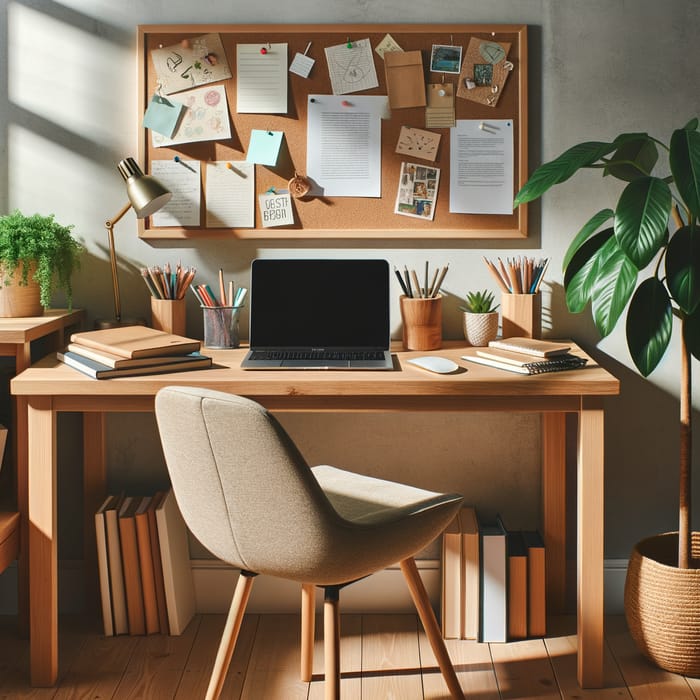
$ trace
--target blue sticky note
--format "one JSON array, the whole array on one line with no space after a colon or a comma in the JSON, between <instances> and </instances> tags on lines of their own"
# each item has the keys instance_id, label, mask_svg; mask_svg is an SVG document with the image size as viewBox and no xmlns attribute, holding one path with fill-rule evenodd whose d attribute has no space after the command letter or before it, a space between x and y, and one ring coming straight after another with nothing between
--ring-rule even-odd
<instances>
[{"instance_id":1,"label":"blue sticky note","mask_svg":"<svg viewBox=\"0 0 700 700\"><path fill-rule=\"evenodd\" d=\"M250 142L246 157L247 162L270 166L276 166L284 132L278 131L259 130L253 129L251 132Z\"/></svg>"},{"instance_id":2,"label":"blue sticky note","mask_svg":"<svg viewBox=\"0 0 700 700\"><path fill-rule=\"evenodd\" d=\"M144 115L143 122L143 127L148 128L168 138L172 138L176 131L185 108L184 104L178 102L157 94L154 94Z\"/></svg>"}]
</instances>

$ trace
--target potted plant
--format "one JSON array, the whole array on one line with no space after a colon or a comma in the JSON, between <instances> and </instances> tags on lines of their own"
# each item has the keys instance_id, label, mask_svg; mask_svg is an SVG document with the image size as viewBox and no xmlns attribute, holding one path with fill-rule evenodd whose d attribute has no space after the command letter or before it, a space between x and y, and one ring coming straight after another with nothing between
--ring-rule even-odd
<instances>
[{"instance_id":1,"label":"potted plant","mask_svg":"<svg viewBox=\"0 0 700 700\"><path fill-rule=\"evenodd\" d=\"M72 308L72 296L71 275L78 266L83 246L71 236L72 227L59 224L52 215L46 216L36 214L29 216L17 210L0 217L0 293L3 297L0 307L0 314L6 316L20 316L39 315L43 308L49 307L54 289L59 288L65 291L68 308ZM20 300L13 300L10 295L14 292L20 292Z\"/></svg>"},{"instance_id":2,"label":"potted plant","mask_svg":"<svg viewBox=\"0 0 700 700\"><path fill-rule=\"evenodd\" d=\"M590 141L573 146L552 161L539 166L515 198L514 206L537 199L553 186L567 180L583 168L598 168L601 174L626 182L614 211L606 208L593 214L574 237L564 257L563 266L567 307L573 312L581 312L591 302L593 320L602 337L612 332L626 307L626 340L633 362L643 376L649 376L664 356L675 328L680 340L680 378L679 531L646 539L635 546L629 564L625 588L625 610L632 635L642 651L665 670L696 676L700 674L700 571L691 531L691 356L700 358L700 139L697 118L672 133L668 144L646 133L626 133L608 142ZM653 174L656 169L664 167L661 175ZM660 149L667 157L659 160Z\"/></svg>"},{"instance_id":3,"label":"potted plant","mask_svg":"<svg viewBox=\"0 0 700 700\"><path fill-rule=\"evenodd\" d=\"M467 292L465 299L465 304L459 307L463 312L463 328L465 339L473 346L479 347L486 346L488 342L496 338L498 331L498 305L494 303L494 294L486 289L481 291Z\"/></svg>"}]
</instances>

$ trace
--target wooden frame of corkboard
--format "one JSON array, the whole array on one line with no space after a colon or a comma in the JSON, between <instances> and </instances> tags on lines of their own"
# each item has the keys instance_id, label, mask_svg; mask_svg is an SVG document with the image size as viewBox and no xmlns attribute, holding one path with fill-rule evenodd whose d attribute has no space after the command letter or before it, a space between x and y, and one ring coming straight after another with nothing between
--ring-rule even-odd
<instances>
[{"instance_id":1,"label":"wooden frame of corkboard","mask_svg":"<svg viewBox=\"0 0 700 700\"><path fill-rule=\"evenodd\" d=\"M527 26L486 24L439 25L373 24L305 25L182 25L142 25L138 27L139 106L139 161L148 173L152 160L179 157L207 161L244 160L251 129L283 130L289 157L283 166L272 168L256 165L255 196L271 188L285 188L294 171L305 174L307 129L306 120L307 99L309 94L332 94L323 47L369 38L373 49L388 32L405 51L421 50L427 83L441 82L441 74L428 71L433 44L454 44L466 48L471 37L511 43L507 59L515 66L494 108L455 96L456 119L512 119L514 124L514 195L528 179L527 141ZM401 126L425 127L425 107L394 109L390 120L382 120L382 181L380 198L314 197L294 201L295 225L277 228L261 228L256 200L256 228L204 228L206 205L204 185L202 181L200 227L152 227L150 218L139 220L139 237L146 239L191 239L204 238L299 239L496 239L525 238L528 234L527 205L522 205L510 215L453 214L449 212L449 129L430 129L442 135L437 160L424 164L440 168L440 187L433 221L394 214L400 166L407 157L394 153ZM147 105L158 85L149 51L208 33L220 33L233 78L224 81L231 120L231 139L153 148L148 130L140 125ZM288 111L285 115L236 113L236 43L288 43L288 61L312 43L309 55L317 60L308 79L288 73ZM374 54L379 87L356 94L386 95L383 59ZM458 74L444 74L444 81L454 83L456 96Z\"/></svg>"}]
</instances>

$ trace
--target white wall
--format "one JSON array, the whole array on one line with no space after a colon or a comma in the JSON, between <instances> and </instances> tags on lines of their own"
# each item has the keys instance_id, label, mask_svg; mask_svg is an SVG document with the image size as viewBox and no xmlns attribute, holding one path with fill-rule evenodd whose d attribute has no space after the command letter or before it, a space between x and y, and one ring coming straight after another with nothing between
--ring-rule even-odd
<instances>
[{"instance_id":1,"label":"white wall","mask_svg":"<svg viewBox=\"0 0 700 700\"><path fill-rule=\"evenodd\" d=\"M137 23L227 23L450 22L526 23L530 28L530 160L533 167L582 139L608 139L623 131L647 130L665 141L673 129L699 113L700 68L693 51L700 22L700 6L693 0L542 0L440 1L298 0L294 3L198 2L143 0L0 1L0 45L7 50L0 63L0 212L16 208L55 214L60 222L72 223L89 250L75 282L75 304L88 310L89 319L111 315L111 294L103 222L124 205L122 182L114 164L137 151L135 31ZM676 521L677 404L678 366L676 345L650 381L643 381L632 369L621 330L601 343L587 313L575 317L567 313L562 297L561 261L572 235L592 212L615 203L615 187L594 175L576 180L547 195L532 211L531 236L524 242L464 241L435 245L430 241L285 244L261 241L144 242L137 238L134 214L128 213L117 229L124 311L134 315L148 314L148 295L134 268L181 259L211 280L219 267L245 285L251 260L259 255L382 255L397 265L420 266L427 256L434 264L451 263L444 289L459 297L469 289L494 286L480 256L525 254L551 256L544 302L551 336L571 336L621 376L623 396L609 401L606 448L606 558L626 558L633 542L654 531L674 529ZM516 525L536 526L539 512L539 420L533 416L451 415L289 416L284 420L311 460L328 461L424 485L461 491L482 510L501 512ZM114 484L154 483L165 478L152 421L141 416L118 416L110 421L109 449L110 477ZM69 499L79 486L75 455L62 459L62 497ZM66 555L77 556L78 518L63 524ZM456 301L446 308L445 337L461 337ZM188 309L188 334L202 337L201 318L193 302ZM396 331L399 317L397 303L391 311ZM73 435L73 424L66 419L65 436Z\"/></svg>"}]
</instances>

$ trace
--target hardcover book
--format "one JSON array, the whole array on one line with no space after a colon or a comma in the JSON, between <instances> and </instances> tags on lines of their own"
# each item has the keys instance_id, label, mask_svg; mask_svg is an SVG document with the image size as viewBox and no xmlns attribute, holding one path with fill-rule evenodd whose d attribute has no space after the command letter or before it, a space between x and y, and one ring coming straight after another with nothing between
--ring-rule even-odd
<instances>
[{"instance_id":1,"label":"hardcover book","mask_svg":"<svg viewBox=\"0 0 700 700\"><path fill-rule=\"evenodd\" d=\"M79 344L126 358L135 358L164 355L183 354L199 350L201 346L201 341L139 325L135 325L73 333L70 338L70 342Z\"/></svg>"},{"instance_id":2,"label":"hardcover book","mask_svg":"<svg viewBox=\"0 0 700 700\"><path fill-rule=\"evenodd\" d=\"M67 350L63 352L57 352L57 358L65 364L95 379L106 379L127 376L134 376L175 372L207 368L213 364L210 357L202 355L188 355L189 361L171 361L169 357L160 357L161 363L142 366L118 368L114 368L74 352Z\"/></svg>"},{"instance_id":3,"label":"hardcover book","mask_svg":"<svg viewBox=\"0 0 700 700\"><path fill-rule=\"evenodd\" d=\"M523 353L537 357L545 358L570 352L571 344L567 343L543 340L525 337L510 337L493 340L489 342L489 347Z\"/></svg>"}]
</instances>

